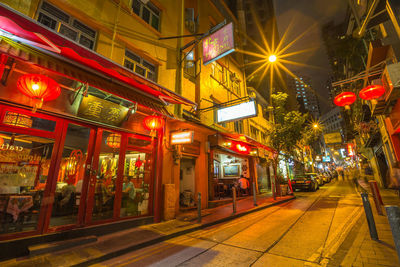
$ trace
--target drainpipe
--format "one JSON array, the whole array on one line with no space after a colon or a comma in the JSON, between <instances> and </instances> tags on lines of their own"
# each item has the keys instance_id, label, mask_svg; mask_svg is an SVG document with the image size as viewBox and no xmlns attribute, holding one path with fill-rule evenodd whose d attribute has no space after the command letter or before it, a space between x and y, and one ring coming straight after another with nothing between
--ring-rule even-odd
<instances>
[{"instance_id":1,"label":"drainpipe","mask_svg":"<svg viewBox=\"0 0 400 267\"><path fill-rule=\"evenodd\" d=\"M121 1L123 0L119 0L118 6L117 13L115 17L113 30L113 34L111 44L110 59L112 59L114 49L115 37L116 39L117 30L119 22L119 18L121 7Z\"/></svg>"},{"instance_id":2,"label":"drainpipe","mask_svg":"<svg viewBox=\"0 0 400 267\"><path fill-rule=\"evenodd\" d=\"M182 61L184 53L181 49L183 42L182 38L177 38L177 67L175 81L175 92L180 95L182 95L182 67L183 69ZM181 0L179 13L178 14L179 17L177 26L178 30L177 35L181 37L184 33L184 4L185 0ZM175 104L175 114L179 117L181 117L181 104Z\"/></svg>"},{"instance_id":3,"label":"drainpipe","mask_svg":"<svg viewBox=\"0 0 400 267\"><path fill-rule=\"evenodd\" d=\"M358 34L360 37L364 35L367 25L371 19L373 14L374 13L378 3L379 3L379 0L374 0L372 4L369 9L365 19L364 20L358 32Z\"/></svg>"}]
</instances>

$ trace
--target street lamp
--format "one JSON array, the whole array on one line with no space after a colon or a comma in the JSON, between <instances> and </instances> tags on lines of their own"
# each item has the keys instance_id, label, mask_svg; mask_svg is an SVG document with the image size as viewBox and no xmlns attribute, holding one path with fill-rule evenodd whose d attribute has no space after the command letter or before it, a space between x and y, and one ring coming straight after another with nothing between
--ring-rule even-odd
<instances>
[{"instance_id":1,"label":"street lamp","mask_svg":"<svg viewBox=\"0 0 400 267\"><path fill-rule=\"evenodd\" d=\"M270 63L271 62L272 63L276 61L277 59L276 55L270 55L268 59Z\"/></svg>"},{"instance_id":2,"label":"street lamp","mask_svg":"<svg viewBox=\"0 0 400 267\"><path fill-rule=\"evenodd\" d=\"M314 123L313 126L314 129L318 129L319 127L318 123Z\"/></svg>"}]
</instances>

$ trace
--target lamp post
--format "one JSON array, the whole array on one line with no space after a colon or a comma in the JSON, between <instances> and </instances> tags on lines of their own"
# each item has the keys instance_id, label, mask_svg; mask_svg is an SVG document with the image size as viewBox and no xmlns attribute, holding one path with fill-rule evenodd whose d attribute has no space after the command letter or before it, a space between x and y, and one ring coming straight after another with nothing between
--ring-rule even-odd
<instances>
[{"instance_id":1,"label":"lamp post","mask_svg":"<svg viewBox=\"0 0 400 267\"><path fill-rule=\"evenodd\" d=\"M270 99L270 109L269 118L272 123L274 121L273 110L272 96L273 92L273 85L272 76L271 74L270 87L270 95L269 93ZM272 54L268 56L268 60L270 64L274 64L277 60L277 56L273 54Z\"/></svg>"}]
</instances>

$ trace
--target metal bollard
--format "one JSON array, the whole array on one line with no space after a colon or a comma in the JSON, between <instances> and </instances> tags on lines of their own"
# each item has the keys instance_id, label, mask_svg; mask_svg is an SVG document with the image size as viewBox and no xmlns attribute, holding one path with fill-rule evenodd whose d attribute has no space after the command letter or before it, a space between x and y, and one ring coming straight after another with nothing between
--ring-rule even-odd
<instances>
[{"instance_id":1,"label":"metal bollard","mask_svg":"<svg viewBox=\"0 0 400 267\"><path fill-rule=\"evenodd\" d=\"M379 240L378 236L374 219L372 211L369 200L368 199L368 194L366 193L361 193L362 200L364 208L370 233L371 238L374 240Z\"/></svg>"},{"instance_id":2,"label":"metal bollard","mask_svg":"<svg viewBox=\"0 0 400 267\"><path fill-rule=\"evenodd\" d=\"M257 205L256 192L256 186L254 181L253 183L253 196L254 206L259 206Z\"/></svg>"},{"instance_id":3,"label":"metal bollard","mask_svg":"<svg viewBox=\"0 0 400 267\"><path fill-rule=\"evenodd\" d=\"M198 213L198 218L197 222L200 223L201 223L202 218L201 211L201 194L202 193L198 192L198 203L197 207Z\"/></svg>"},{"instance_id":4,"label":"metal bollard","mask_svg":"<svg viewBox=\"0 0 400 267\"><path fill-rule=\"evenodd\" d=\"M400 208L397 206L385 206L386 211L389 223L391 228L392 234L397 252L399 260L400 260Z\"/></svg>"},{"instance_id":5,"label":"metal bollard","mask_svg":"<svg viewBox=\"0 0 400 267\"><path fill-rule=\"evenodd\" d=\"M233 213L236 213L236 188L234 187L232 187L232 191L233 205Z\"/></svg>"},{"instance_id":6,"label":"metal bollard","mask_svg":"<svg viewBox=\"0 0 400 267\"><path fill-rule=\"evenodd\" d=\"M373 197L376 208L379 215L384 215L383 212L382 206L384 205L380 194L379 189L375 180L368 180Z\"/></svg>"}]
</instances>

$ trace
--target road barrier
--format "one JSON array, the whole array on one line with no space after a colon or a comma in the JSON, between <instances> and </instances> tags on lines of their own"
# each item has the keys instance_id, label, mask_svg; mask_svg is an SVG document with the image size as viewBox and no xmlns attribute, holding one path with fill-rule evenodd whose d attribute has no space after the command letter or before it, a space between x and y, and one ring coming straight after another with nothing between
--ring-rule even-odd
<instances>
[{"instance_id":1,"label":"road barrier","mask_svg":"<svg viewBox=\"0 0 400 267\"><path fill-rule=\"evenodd\" d=\"M400 208L397 206L385 206L386 211L389 223L391 228L392 234L397 252L399 260L400 260Z\"/></svg>"},{"instance_id":2,"label":"road barrier","mask_svg":"<svg viewBox=\"0 0 400 267\"><path fill-rule=\"evenodd\" d=\"M373 215L370 203L368 198L368 194L364 192L360 194L362 195L361 196L367 220L371 238L374 240L379 240Z\"/></svg>"},{"instance_id":3,"label":"road barrier","mask_svg":"<svg viewBox=\"0 0 400 267\"><path fill-rule=\"evenodd\" d=\"M254 206L257 206L256 191L256 186L254 181L253 184L253 196Z\"/></svg>"},{"instance_id":4,"label":"road barrier","mask_svg":"<svg viewBox=\"0 0 400 267\"><path fill-rule=\"evenodd\" d=\"M233 208L233 212L235 215L236 211L236 187L232 187L232 192Z\"/></svg>"},{"instance_id":5,"label":"road barrier","mask_svg":"<svg viewBox=\"0 0 400 267\"><path fill-rule=\"evenodd\" d=\"M202 218L201 211L201 194L202 193L198 192L198 203L197 207L198 215L198 223L201 223Z\"/></svg>"},{"instance_id":6,"label":"road barrier","mask_svg":"<svg viewBox=\"0 0 400 267\"><path fill-rule=\"evenodd\" d=\"M374 201L377 211L379 215L384 215L383 212L382 206L384 206L382 198L380 194L378 186L376 181L374 180L368 180L370 187Z\"/></svg>"}]
</instances>

